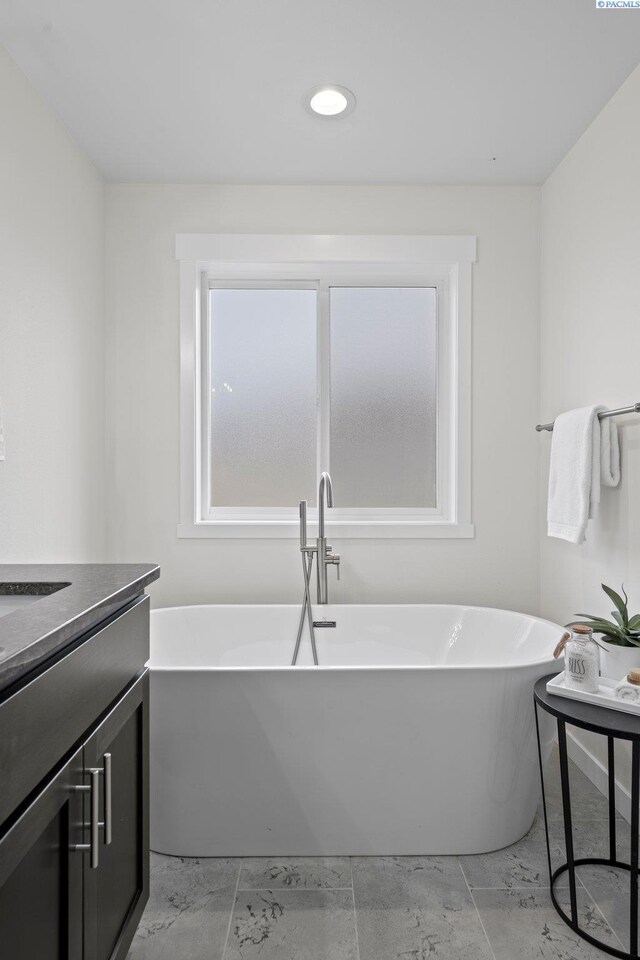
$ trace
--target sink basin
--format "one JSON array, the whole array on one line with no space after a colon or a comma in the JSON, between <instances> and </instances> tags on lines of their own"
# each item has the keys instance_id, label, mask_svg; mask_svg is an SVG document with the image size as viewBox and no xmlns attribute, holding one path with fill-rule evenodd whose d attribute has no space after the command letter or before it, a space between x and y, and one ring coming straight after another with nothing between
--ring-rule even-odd
<instances>
[{"instance_id":1,"label":"sink basin","mask_svg":"<svg viewBox=\"0 0 640 960\"><path fill-rule=\"evenodd\" d=\"M24 608L70 585L69 583L57 583L32 582L28 583L0 583L0 618L6 615Z\"/></svg>"}]
</instances>

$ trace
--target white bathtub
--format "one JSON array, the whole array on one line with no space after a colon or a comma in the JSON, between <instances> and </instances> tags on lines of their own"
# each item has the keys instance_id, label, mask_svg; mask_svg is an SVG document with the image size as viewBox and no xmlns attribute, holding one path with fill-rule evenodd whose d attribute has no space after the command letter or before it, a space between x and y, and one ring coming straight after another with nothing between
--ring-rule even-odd
<instances>
[{"instance_id":1,"label":"white bathtub","mask_svg":"<svg viewBox=\"0 0 640 960\"><path fill-rule=\"evenodd\" d=\"M500 848L518 840L531 826L539 796L537 751L532 700L533 681L558 667L551 654L562 631L556 624L516 613L485 608L437 605L355 605L314 608L316 619L336 620L337 628L316 630L320 666L311 665L308 634L304 636L299 667L289 667L299 618L298 606L196 606L154 610L151 615L151 848L161 853L190 856L471 854Z\"/></svg>"}]
</instances>

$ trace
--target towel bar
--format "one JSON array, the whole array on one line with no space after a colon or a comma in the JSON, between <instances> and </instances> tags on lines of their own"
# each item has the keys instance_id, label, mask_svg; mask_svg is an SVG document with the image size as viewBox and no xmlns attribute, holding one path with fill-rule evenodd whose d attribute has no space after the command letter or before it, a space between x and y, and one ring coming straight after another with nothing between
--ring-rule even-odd
<instances>
[{"instance_id":1,"label":"towel bar","mask_svg":"<svg viewBox=\"0 0 640 960\"><path fill-rule=\"evenodd\" d=\"M636 403L629 406L605 411L598 414L599 419L609 418L610 417L640 412L640 403ZM544 431L552 431L554 427L554 422L544 424L537 424L535 428L537 432Z\"/></svg>"}]
</instances>

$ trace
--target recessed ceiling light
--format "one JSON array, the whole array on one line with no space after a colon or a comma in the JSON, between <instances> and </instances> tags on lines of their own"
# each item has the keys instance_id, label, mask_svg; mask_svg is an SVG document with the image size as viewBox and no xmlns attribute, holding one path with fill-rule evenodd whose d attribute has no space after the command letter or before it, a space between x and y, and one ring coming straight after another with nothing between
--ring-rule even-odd
<instances>
[{"instance_id":1,"label":"recessed ceiling light","mask_svg":"<svg viewBox=\"0 0 640 960\"><path fill-rule=\"evenodd\" d=\"M304 106L313 116L328 119L332 119L345 116L352 112L356 103L354 94L343 86L326 84L312 88L303 99Z\"/></svg>"}]
</instances>

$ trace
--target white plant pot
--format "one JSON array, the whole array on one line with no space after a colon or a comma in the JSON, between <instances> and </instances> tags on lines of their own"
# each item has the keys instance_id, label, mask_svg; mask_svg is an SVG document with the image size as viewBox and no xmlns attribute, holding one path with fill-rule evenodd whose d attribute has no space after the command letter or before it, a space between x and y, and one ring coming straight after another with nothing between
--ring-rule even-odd
<instances>
[{"instance_id":1,"label":"white plant pot","mask_svg":"<svg viewBox=\"0 0 640 960\"><path fill-rule=\"evenodd\" d=\"M625 677L631 668L640 668L640 647L625 647L612 644L598 637L596 641L600 649L600 667L601 675L614 680L620 680Z\"/></svg>"}]
</instances>

